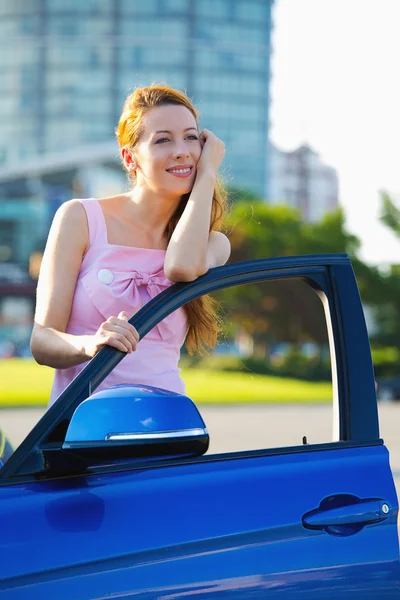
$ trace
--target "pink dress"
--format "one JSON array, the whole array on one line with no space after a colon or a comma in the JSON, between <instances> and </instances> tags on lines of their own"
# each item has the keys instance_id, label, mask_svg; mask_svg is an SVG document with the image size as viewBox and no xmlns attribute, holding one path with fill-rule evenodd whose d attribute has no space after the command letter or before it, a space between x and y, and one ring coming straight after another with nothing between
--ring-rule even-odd
<instances>
[{"instance_id":1,"label":"pink dress","mask_svg":"<svg viewBox=\"0 0 400 600\"><path fill-rule=\"evenodd\" d=\"M85 209L88 221L90 245L83 259L74 294L71 312L66 331L73 335L94 334L102 323L110 316L118 316L119 312L126 311L130 317L152 298L171 285L163 271L165 250L140 248L109 244L104 216L100 203L95 199L86 199L81 201ZM144 337L138 344L136 351L126 355L96 390L120 383L138 383L159 387L180 393L185 393L184 383L180 376L178 365L181 347L184 343L188 328L186 313L182 307L170 315ZM65 369L56 369L49 405L53 403L66 387L84 367L88 363L84 363L77 366Z\"/></svg>"}]
</instances>

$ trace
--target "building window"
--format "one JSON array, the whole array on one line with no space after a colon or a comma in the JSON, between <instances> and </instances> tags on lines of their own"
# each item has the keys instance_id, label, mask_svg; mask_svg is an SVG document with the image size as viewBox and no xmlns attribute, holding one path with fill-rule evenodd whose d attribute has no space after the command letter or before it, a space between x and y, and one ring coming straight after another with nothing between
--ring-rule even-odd
<instances>
[{"instance_id":1,"label":"building window","mask_svg":"<svg viewBox=\"0 0 400 600\"><path fill-rule=\"evenodd\" d=\"M228 2L225 0L196 0L195 5L196 14L204 18L210 18L225 19L230 17L230 12L229 5L231 4L231 0Z\"/></svg>"},{"instance_id":2,"label":"building window","mask_svg":"<svg viewBox=\"0 0 400 600\"><path fill-rule=\"evenodd\" d=\"M121 9L122 15L150 15L154 16L158 14L160 10L160 5L159 0L146 0L142 2L140 1L128 1L121 2Z\"/></svg>"},{"instance_id":3,"label":"building window","mask_svg":"<svg viewBox=\"0 0 400 600\"><path fill-rule=\"evenodd\" d=\"M113 7L113 0L71 0L66 1L64 0L51 0L48 4L48 11L52 13L69 13L73 12L75 13L106 14L110 13Z\"/></svg>"},{"instance_id":4,"label":"building window","mask_svg":"<svg viewBox=\"0 0 400 600\"><path fill-rule=\"evenodd\" d=\"M171 13L177 13L188 12L190 7L190 0L158 0L158 12L170 14Z\"/></svg>"}]
</instances>

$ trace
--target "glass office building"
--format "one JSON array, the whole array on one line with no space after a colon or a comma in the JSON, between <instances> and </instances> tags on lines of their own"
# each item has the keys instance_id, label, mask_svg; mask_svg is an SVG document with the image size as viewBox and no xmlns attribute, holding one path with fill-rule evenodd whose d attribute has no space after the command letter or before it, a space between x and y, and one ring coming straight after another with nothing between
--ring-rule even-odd
<instances>
[{"instance_id":1,"label":"glass office building","mask_svg":"<svg viewBox=\"0 0 400 600\"><path fill-rule=\"evenodd\" d=\"M125 96L136 86L164 82L187 92L200 111L200 125L214 131L225 142L227 151L223 165L228 184L251 189L264 196L267 188L268 150L271 15L273 0L0 0L0 165L21 164L43 154L50 154L112 139Z\"/></svg>"}]
</instances>

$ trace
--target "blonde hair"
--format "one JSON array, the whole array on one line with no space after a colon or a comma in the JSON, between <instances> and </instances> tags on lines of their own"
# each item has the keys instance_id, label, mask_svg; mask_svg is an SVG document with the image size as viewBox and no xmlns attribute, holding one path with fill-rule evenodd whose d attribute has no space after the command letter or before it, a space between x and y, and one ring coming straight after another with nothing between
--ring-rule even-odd
<instances>
[{"instance_id":1,"label":"blonde hair","mask_svg":"<svg viewBox=\"0 0 400 600\"><path fill-rule=\"evenodd\" d=\"M139 141L143 131L143 118L150 109L169 104L182 105L189 109L198 124L198 112L186 94L165 85L153 84L149 86L135 89L126 99L116 131L116 135L121 149L125 146L133 148ZM205 295L189 302L185 307L189 323L189 327L185 342L186 348L189 354L205 354L207 349L215 346L220 328L220 322L217 312L217 303L211 296ZM221 181L217 180L213 195L209 230L220 231L227 208L227 193ZM166 233L169 240L186 206L190 193L182 196L181 200L174 214L168 223Z\"/></svg>"}]
</instances>

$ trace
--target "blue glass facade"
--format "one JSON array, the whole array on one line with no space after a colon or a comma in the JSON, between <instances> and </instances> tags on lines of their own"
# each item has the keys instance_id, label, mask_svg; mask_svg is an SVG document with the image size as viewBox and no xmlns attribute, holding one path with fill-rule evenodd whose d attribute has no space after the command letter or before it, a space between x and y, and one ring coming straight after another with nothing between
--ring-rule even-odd
<instances>
[{"instance_id":1,"label":"blue glass facade","mask_svg":"<svg viewBox=\"0 0 400 600\"><path fill-rule=\"evenodd\" d=\"M0 0L0 7L0 164L9 164L45 153L50 153L111 139L125 98L135 86L161 81L188 92L201 112L201 126L211 129L225 141L227 150L223 165L228 183L257 191L263 195L267 187L269 79L272 0Z\"/></svg>"}]
</instances>

